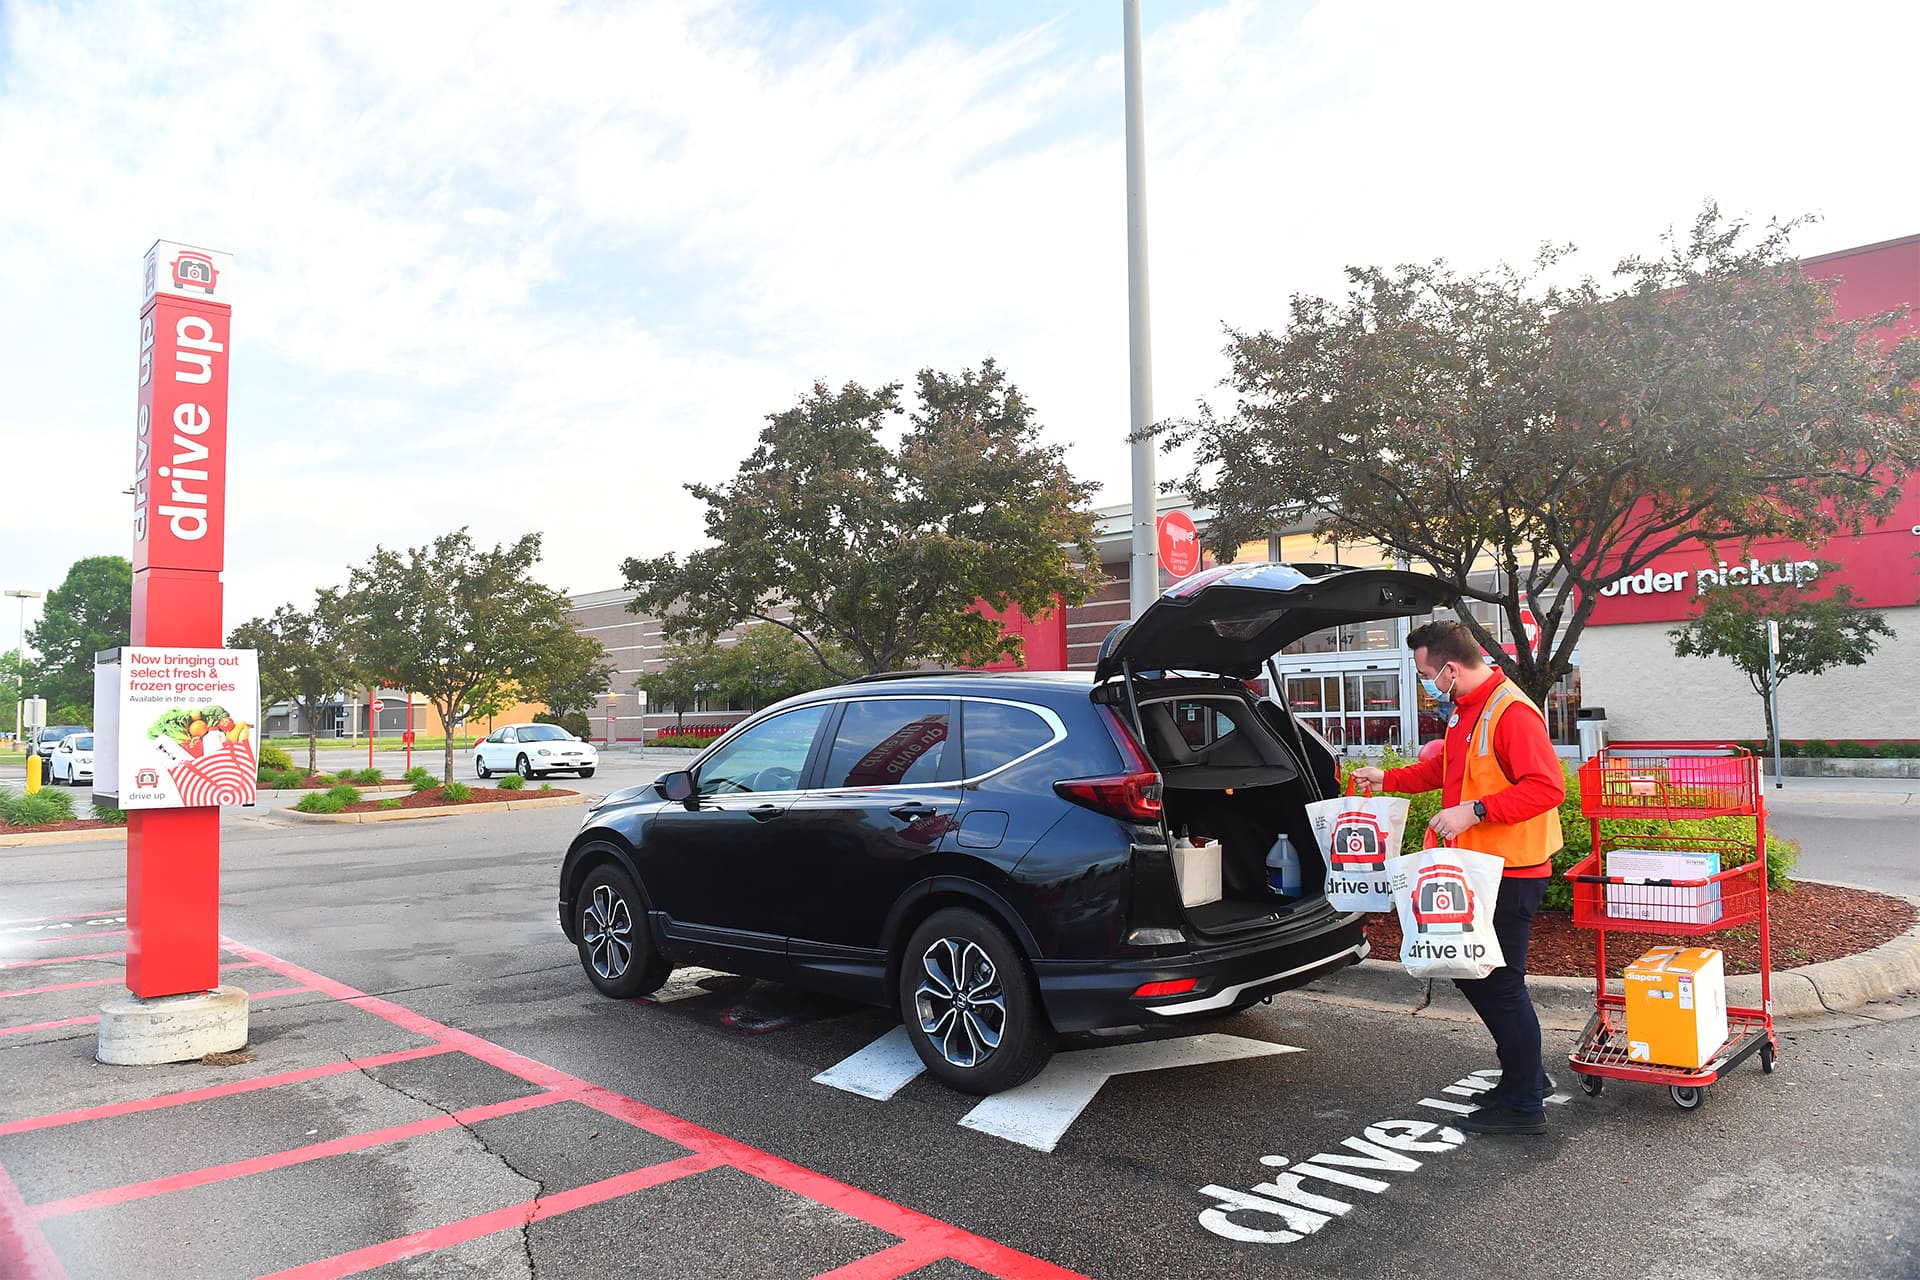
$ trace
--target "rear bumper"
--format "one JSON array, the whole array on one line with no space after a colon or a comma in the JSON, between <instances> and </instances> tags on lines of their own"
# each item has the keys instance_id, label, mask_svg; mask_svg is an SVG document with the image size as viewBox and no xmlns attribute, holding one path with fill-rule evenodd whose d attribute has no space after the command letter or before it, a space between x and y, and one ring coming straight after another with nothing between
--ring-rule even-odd
<instances>
[{"instance_id":1,"label":"rear bumper","mask_svg":"<svg viewBox=\"0 0 1920 1280\"><path fill-rule=\"evenodd\" d=\"M1149 1025L1189 1016L1221 1012L1312 981L1358 962L1369 954L1359 915L1346 915L1312 933L1134 961L1040 961L1034 966L1042 1000L1055 1029L1064 1032L1122 1026ZM1196 982L1191 991L1149 999L1134 999L1133 992L1147 983L1189 980Z\"/></svg>"}]
</instances>

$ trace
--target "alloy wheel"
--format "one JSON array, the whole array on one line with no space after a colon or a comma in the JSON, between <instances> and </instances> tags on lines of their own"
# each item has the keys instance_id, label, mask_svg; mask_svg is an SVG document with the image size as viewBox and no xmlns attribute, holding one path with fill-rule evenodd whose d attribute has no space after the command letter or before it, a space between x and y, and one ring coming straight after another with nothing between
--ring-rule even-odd
<instances>
[{"instance_id":1,"label":"alloy wheel","mask_svg":"<svg viewBox=\"0 0 1920 1280\"><path fill-rule=\"evenodd\" d=\"M610 885L600 884L594 887L582 914L582 935L589 948L591 962L596 973L604 979L615 980L624 976L633 958L633 919L627 903Z\"/></svg>"},{"instance_id":2,"label":"alloy wheel","mask_svg":"<svg viewBox=\"0 0 1920 1280\"><path fill-rule=\"evenodd\" d=\"M940 937L922 954L920 981L914 993L914 1006L921 1028L949 1064L962 1068L978 1067L998 1049L1007 1023L1006 1000L998 972L984 949L971 939Z\"/></svg>"}]
</instances>

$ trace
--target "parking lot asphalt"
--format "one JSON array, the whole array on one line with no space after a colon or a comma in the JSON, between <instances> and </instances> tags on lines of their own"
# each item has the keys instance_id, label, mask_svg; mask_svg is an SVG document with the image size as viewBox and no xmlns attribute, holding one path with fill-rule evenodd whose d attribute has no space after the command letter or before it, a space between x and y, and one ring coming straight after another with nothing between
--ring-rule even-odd
<instances>
[{"instance_id":1,"label":"parking lot asphalt","mask_svg":"<svg viewBox=\"0 0 1920 1280\"><path fill-rule=\"evenodd\" d=\"M1785 1029L1777 1074L1747 1063L1685 1113L1654 1085L1614 1083L1597 1099L1564 1086L1544 1139L1467 1138L1445 1124L1483 1086L1492 1048L1476 1023L1305 990L1172 1037L1077 1037L1041 1077L1035 1106L984 1105L912 1074L865 1094L814 1081L862 1054L884 1061L890 1015L778 986L708 973L682 974L654 1001L606 1001L588 987L554 917L554 878L577 808L339 828L297 828L266 807L223 823L223 980L254 993L248 1060L133 1070L95 1065L88 1016L119 980L124 853L97 843L0 852L0 1273L84 1276L917 1276L1537 1276L1920 1276L1919 1026L1911 1003ZM663 761L632 759L582 784L596 790L651 779Z\"/></svg>"}]
</instances>

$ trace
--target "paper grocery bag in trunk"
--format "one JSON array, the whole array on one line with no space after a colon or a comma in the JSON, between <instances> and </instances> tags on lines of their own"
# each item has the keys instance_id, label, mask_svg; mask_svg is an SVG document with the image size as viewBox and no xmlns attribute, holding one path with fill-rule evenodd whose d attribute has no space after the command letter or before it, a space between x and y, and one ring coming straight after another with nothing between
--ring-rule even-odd
<instances>
[{"instance_id":1,"label":"paper grocery bag in trunk","mask_svg":"<svg viewBox=\"0 0 1920 1280\"><path fill-rule=\"evenodd\" d=\"M1387 865L1402 932L1401 960L1410 975L1427 978L1484 979L1505 962L1493 925L1493 916L1504 868L1503 859L1479 851L1446 847L1428 847L1417 853L1392 857Z\"/></svg>"},{"instance_id":2,"label":"paper grocery bag in trunk","mask_svg":"<svg viewBox=\"0 0 1920 1280\"><path fill-rule=\"evenodd\" d=\"M1355 795L1351 778L1343 797L1309 803L1304 808L1326 865L1325 896L1330 906L1347 911L1382 912L1394 909L1392 880L1387 871L1387 859L1398 854L1409 811L1409 801L1401 797Z\"/></svg>"}]
</instances>

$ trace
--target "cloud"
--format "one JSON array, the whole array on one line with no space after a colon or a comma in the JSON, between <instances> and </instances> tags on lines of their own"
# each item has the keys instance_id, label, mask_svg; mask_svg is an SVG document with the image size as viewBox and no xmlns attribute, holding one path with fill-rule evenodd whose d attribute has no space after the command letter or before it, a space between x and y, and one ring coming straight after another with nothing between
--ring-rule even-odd
<instances>
[{"instance_id":1,"label":"cloud","mask_svg":"<svg viewBox=\"0 0 1920 1280\"><path fill-rule=\"evenodd\" d=\"M544 578L577 591L617 585L619 560L698 544L702 512L680 486L727 477L763 422L817 379L876 383L998 356L1029 394L1074 466L1118 502L1127 496L1127 339L1119 20L1012 5L942 19L908 6L849 20L835 10L729 4L77 5L26 0L0 17L0 262L11 478L28 507L61 512L73 533L8 550L6 585L53 585L77 557L125 547L137 259L157 235L225 248L237 256L229 622L338 581L378 543L412 545L465 522L485 541L545 533ZM1830 220L1801 238L1808 253L1916 231L1892 167L1905 50L1920 33L1913 5L1858 6L1823 26L1767 6L1559 6L1261 5L1150 6L1146 88L1156 410L1164 417L1217 393L1222 325L1277 326L1290 292L1340 290L1343 264L1446 257L1466 266L1526 258L1542 239L1581 241L1594 271L1690 215L1706 195L1756 217L1819 210Z\"/></svg>"}]
</instances>

